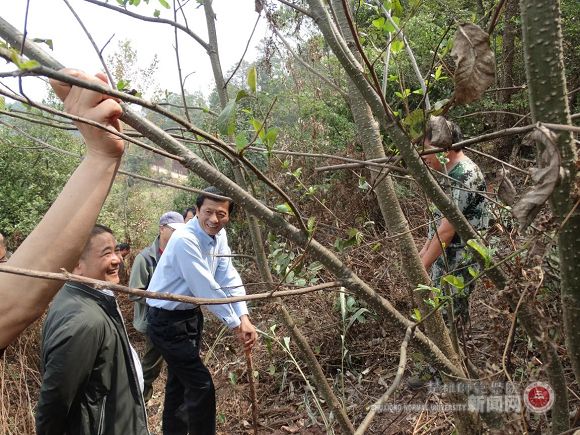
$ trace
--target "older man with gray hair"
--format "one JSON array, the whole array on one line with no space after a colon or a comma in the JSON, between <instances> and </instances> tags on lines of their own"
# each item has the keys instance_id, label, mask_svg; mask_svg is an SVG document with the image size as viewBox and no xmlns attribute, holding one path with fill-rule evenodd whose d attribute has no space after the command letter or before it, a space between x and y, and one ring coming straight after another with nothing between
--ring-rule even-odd
<instances>
[{"instance_id":1,"label":"older man with gray hair","mask_svg":"<svg viewBox=\"0 0 580 435\"><path fill-rule=\"evenodd\" d=\"M172 210L163 214L159 221L159 234L151 245L142 250L136 257L132 267L129 282L130 288L147 289L154 271L165 248L174 231L184 225L184 217L179 213ZM134 317L133 324L136 330L145 335L145 344L144 355L141 362L143 369L144 386L143 395L146 403L151 399L153 392L153 384L159 375L162 367L163 359L160 352L155 348L146 333L148 324L146 319L148 308L144 298L130 296L131 300L135 301L134 308Z\"/></svg>"}]
</instances>

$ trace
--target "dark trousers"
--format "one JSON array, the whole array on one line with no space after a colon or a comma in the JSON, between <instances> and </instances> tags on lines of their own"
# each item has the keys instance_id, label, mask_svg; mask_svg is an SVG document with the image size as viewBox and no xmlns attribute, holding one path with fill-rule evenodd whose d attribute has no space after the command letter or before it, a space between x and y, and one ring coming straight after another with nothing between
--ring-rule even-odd
<instances>
[{"instance_id":1,"label":"dark trousers","mask_svg":"<svg viewBox=\"0 0 580 435\"><path fill-rule=\"evenodd\" d=\"M198 435L215 434L215 416L216 412L215 391L210 373L201 360L199 352L203 327L203 316L200 308L171 311L150 307L148 313L148 327L147 332L153 344L160 352L167 364L168 371L163 416L163 435Z\"/></svg>"},{"instance_id":2,"label":"dark trousers","mask_svg":"<svg viewBox=\"0 0 580 435\"><path fill-rule=\"evenodd\" d=\"M153 344L147 334L145 334L145 345L144 354L141 362L143 371L144 387L143 396L146 403L151 399L153 392L153 383L158 377L161 371L163 363L163 358L160 352Z\"/></svg>"}]
</instances>

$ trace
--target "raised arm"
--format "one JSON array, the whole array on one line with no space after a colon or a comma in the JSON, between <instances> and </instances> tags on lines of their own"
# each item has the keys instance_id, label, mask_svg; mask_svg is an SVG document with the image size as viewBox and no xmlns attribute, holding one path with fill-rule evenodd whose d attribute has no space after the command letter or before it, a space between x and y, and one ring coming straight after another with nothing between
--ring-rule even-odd
<instances>
[{"instance_id":1,"label":"raised arm","mask_svg":"<svg viewBox=\"0 0 580 435\"><path fill-rule=\"evenodd\" d=\"M6 265L49 272L58 272L62 268L72 270L76 264L111 186L119 165L124 149L124 142L116 136L103 130L81 123L76 124L87 145L87 154L42 220L11 257ZM0 349L6 348L24 329L44 312L48 304L61 286L61 282L36 279L0 272ZM50 81L54 91L64 103L66 112L95 121L120 131L121 106L113 98L91 91L59 82ZM79 71L67 69L63 72L82 79L106 84L106 77L102 74L91 76Z\"/></svg>"}]
</instances>

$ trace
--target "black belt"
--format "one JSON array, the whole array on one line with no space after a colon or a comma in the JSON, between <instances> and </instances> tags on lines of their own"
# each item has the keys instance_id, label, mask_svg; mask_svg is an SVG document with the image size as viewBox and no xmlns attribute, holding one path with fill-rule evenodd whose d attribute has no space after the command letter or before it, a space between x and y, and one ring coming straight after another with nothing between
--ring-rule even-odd
<instances>
[{"instance_id":1,"label":"black belt","mask_svg":"<svg viewBox=\"0 0 580 435\"><path fill-rule=\"evenodd\" d=\"M198 306L194 308L190 309L182 310L168 310L161 308L153 307L149 306L149 312L153 315L161 319L165 318L168 319L184 319L192 317L199 314L201 312L201 308Z\"/></svg>"}]
</instances>

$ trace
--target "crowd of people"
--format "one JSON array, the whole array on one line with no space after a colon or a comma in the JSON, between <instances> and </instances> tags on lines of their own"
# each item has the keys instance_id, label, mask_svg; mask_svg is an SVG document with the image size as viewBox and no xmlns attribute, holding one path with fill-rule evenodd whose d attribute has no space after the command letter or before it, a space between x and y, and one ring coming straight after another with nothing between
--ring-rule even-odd
<instances>
[{"instance_id":1,"label":"crowd of people","mask_svg":"<svg viewBox=\"0 0 580 435\"><path fill-rule=\"evenodd\" d=\"M199 354L203 329L203 313L198 305L154 298L134 297L133 326L146 338L143 358L139 357L129 341L124 321L113 292L77 282L62 283L0 272L0 348L1 352L32 322L43 314L51 301L43 328L41 349L42 383L36 415L37 434L148 434L146 404L152 395L152 387L165 361L167 369L163 417L163 434L214 434L216 430L216 399L212 379ZM130 245L117 243L111 229L95 222L118 169L124 148L123 141L108 131L77 121L77 126L87 145L87 154L43 219L6 263L11 266L54 272L64 268L78 275L116 284L123 281L127 269L123 258L130 253ZM155 292L210 298L224 298L246 294L241 277L233 265L225 228L236 206L214 187L210 187L197 197L196 206L179 213L170 210L159 217L157 237L136 255L127 280L129 287ZM436 170L443 169L452 180L451 195L466 217L480 230L486 226L484 205L479 195L468 195L460 186L467 185L470 189L485 190L485 183L478 167L460 151L448 151L443 162L435 157L426 157L426 163ZM96 92L55 81L50 82L68 113L95 121L120 132L121 107L116 99ZM442 215L437 218L420 255L434 282L440 279L442 271L457 267L464 244L449 222ZM221 320L238 337L244 352L250 352L256 343L257 335L245 301L208 306L208 310ZM99 83L107 82L103 75L91 76L77 70L63 70L69 75ZM7 259L4 237L0 234L0 263ZM430 139L427 134L424 145L432 146ZM37 255L49 251L55 255Z\"/></svg>"}]
</instances>

